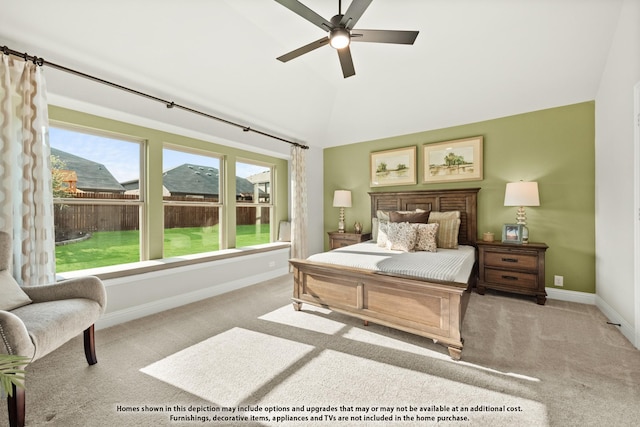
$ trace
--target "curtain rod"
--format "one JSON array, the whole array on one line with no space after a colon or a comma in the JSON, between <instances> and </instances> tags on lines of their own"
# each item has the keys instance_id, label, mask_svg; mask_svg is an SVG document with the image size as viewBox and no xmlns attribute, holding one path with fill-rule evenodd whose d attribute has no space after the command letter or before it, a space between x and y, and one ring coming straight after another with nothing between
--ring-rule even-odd
<instances>
[{"instance_id":1,"label":"curtain rod","mask_svg":"<svg viewBox=\"0 0 640 427\"><path fill-rule=\"evenodd\" d=\"M60 65L53 63L42 58L24 53L11 49L6 46L2 46L1 51L6 55L11 55L22 58L26 61L30 61L39 66L47 66L78 76L127 92L152 100L162 103L169 109L176 108L230 125L240 128L245 132L252 132L293 145L305 149L309 149L308 146L292 141L246 126L189 107L170 101L115 83Z\"/></svg>"}]
</instances>

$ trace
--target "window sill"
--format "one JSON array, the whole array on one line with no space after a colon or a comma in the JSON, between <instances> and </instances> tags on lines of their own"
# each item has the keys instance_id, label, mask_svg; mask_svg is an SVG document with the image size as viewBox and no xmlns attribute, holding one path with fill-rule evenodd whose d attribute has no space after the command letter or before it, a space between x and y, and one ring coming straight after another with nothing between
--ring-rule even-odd
<instances>
[{"instance_id":1,"label":"window sill","mask_svg":"<svg viewBox=\"0 0 640 427\"><path fill-rule=\"evenodd\" d=\"M266 244L245 247L229 249L206 253L154 260L145 261L91 269L79 270L56 274L57 280L64 280L89 275L98 277L103 280L118 278L175 268L228 259L289 248L290 242L275 242Z\"/></svg>"}]
</instances>

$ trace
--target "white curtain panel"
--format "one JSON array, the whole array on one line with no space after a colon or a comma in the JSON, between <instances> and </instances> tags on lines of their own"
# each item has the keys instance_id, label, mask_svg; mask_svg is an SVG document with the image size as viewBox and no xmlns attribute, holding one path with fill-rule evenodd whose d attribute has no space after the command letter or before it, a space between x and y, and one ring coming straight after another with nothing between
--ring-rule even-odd
<instances>
[{"instance_id":1,"label":"white curtain panel","mask_svg":"<svg viewBox=\"0 0 640 427\"><path fill-rule=\"evenodd\" d=\"M0 71L0 228L13 236L13 275L20 284L26 286L55 282L55 246L50 149L48 137L48 117L45 80L40 67L32 62L0 53L1 60Z\"/></svg>"},{"instance_id":2,"label":"white curtain panel","mask_svg":"<svg viewBox=\"0 0 640 427\"><path fill-rule=\"evenodd\" d=\"M306 158L306 149L298 146L292 146L291 153L292 164L291 165L292 210L291 231L291 252L292 258L305 259L308 255L307 228L308 215L307 206Z\"/></svg>"}]
</instances>

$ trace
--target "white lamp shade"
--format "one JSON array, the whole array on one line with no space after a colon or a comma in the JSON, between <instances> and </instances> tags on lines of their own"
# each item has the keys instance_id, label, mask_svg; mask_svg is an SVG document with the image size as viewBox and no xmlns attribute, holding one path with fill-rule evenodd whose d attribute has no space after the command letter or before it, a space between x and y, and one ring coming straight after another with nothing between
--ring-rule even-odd
<instances>
[{"instance_id":1,"label":"white lamp shade","mask_svg":"<svg viewBox=\"0 0 640 427\"><path fill-rule=\"evenodd\" d=\"M504 206L539 206L540 204L539 200L538 183L536 182L527 182L519 181L521 182L507 183L506 188L504 202Z\"/></svg>"},{"instance_id":2,"label":"white lamp shade","mask_svg":"<svg viewBox=\"0 0 640 427\"><path fill-rule=\"evenodd\" d=\"M336 190L334 193L333 207L351 207L352 205L351 195L351 191L345 190Z\"/></svg>"}]
</instances>

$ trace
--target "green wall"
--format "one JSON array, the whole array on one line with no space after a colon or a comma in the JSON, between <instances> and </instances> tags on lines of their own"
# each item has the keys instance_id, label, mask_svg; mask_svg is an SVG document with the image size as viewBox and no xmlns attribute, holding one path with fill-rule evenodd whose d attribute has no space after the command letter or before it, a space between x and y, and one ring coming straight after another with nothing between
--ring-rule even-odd
<instances>
[{"instance_id":1,"label":"green wall","mask_svg":"<svg viewBox=\"0 0 640 427\"><path fill-rule=\"evenodd\" d=\"M549 247L546 256L546 287L553 287L553 275L565 276L563 289L595 293L595 156L594 101L577 104L464 125L324 149L324 227L326 232L337 229L338 208L332 207L333 192L337 189L352 190L353 208L346 208L347 231L353 230L354 221L361 221L366 232L371 228L369 216L370 204L368 191L384 191L481 187L478 197L478 238L484 231L492 231L500 239L503 223L515 223L516 207L503 207L505 183L522 180L539 182L540 206L527 208L527 222L530 232L530 242L545 242ZM484 137L484 180L441 184L420 184L423 171L422 148L425 144L470 137L480 135ZM418 184L410 186L383 187L371 188L369 184L369 152L417 145ZM325 247L329 247L325 232Z\"/></svg>"},{"instance_id":2,"label":"green wall","mask_svg":"<svg viewBox=\"0 0 640 427\"><path fill-rule=\"evenodd\" d=\"M252 160L275 165L275 181L273 186L275 199L275 211L273 229L277 230L277 225L282 220L288 220L288 161L286 160L247 151L167 132L135 125L50 105L49 110L49 120L81 126L91 129L106 130L124 135L143 139L147 141L148 174L146 178L149 186L148 205L146 223L148 227L145 234L149 250L148 259L162 259L163 237L163 216L155 214L162 211L162 154L163 144L170 144L223 156L223 169L228 176L235 177L235 160ZM226 197L226 207L221 216L222 225L235 222L235 197ZM235 228L220 227L228 230L222 237L227 248L235 247ZM235 178L225 180L225 193L235 195Z\"/></svg>"}]
</instances>

